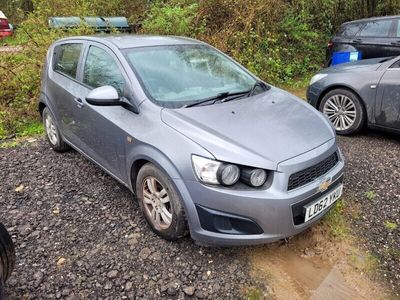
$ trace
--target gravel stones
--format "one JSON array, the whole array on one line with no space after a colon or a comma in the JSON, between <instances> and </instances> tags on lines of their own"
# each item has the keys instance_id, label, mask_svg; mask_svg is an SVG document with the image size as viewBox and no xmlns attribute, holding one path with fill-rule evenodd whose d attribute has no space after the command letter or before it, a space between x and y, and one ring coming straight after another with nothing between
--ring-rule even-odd
<instances>
[{"instance_id":1,"label":"gravel stones","mask_svg":"<svg viewBox=\"0 0 400 300\"><path fill-rule=\"evenodd\" d=\"M355 216L352 220L353 233L361 239L360 245L364 245L365 249L372 253L372 255L378 258L381 270L379 280L385 279L394 293L400 297L400 175L400 139L398 135L393 135L381 132L370 132L348 137L338 137L339 144L346 160L346 168L344 178L344 198L356 211ZM388 226L388 224L396 224L397 226Z\"/></svg>"},{"instance_id":2,"label":"gravel stones","mask_svg":"<svg viewBox=\"0 0 400 300\"><path fill-rule=\"evenodd\" d=\"M203 248L198 246L188 237L175 242L165 241L153 233L146 223L137 203L129 191L93 164L74 151L58 154L51 150L42 138L35 143L12 149L0 149L0 219L12 234L16 248L17 260L15 270L7 283L6 290L9 299L154 299L215 298L234 299L243 298L243 289L254 284L249 275L247 260L242 256L243 248ZM229 272L233 264L238 264L236 273ZM14 190L23 184L24 189ZM221 287L217 291L214 286Z\"/></svg>"}]
</instances>

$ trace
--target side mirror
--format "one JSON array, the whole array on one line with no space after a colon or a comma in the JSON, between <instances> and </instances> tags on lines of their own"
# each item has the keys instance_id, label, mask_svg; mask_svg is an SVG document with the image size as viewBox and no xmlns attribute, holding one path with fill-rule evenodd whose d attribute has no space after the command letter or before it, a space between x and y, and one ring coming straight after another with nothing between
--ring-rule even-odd
<instances>
[{"instance_id":1,"label":"side mirror","mask_svg":"<svg viewBox=\"0 0 400 300\"><path fill-rule=\"evenodd\" d=\"M112 106L121 105L120 100L120 98L117 91L114 87L110 86L106 85L108 86L102 86L94 89L86 96L86 100L89 104L93 105L102 106Z\"/></svg>"},{"instance_id":2,"label":"side mirror","mask_svg":"<svg viewBox=\"0 0 400 300\"><path fill-rule=\"evenodd\" d=\"M129 110L137 114L139 113L139 109L136 105L132 103L124 97L119 97L117 90L111 86L102 86L92 90L86 97L86 100L89 104L99 106L121 106L128 110Z\"/></svg>"}]
</instances>

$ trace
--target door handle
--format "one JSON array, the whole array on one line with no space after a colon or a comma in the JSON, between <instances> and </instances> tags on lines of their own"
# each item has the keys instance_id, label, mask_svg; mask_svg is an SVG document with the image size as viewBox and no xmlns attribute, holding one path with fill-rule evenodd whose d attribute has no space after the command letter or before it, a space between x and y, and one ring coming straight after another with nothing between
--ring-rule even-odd
<instances>
[{"instance_id":1,"label":"door handle","mask_svg":"<svg viewBox=\"0 0 400 300\"><path fill-rule=\"evenodd\" d=\"M77 105L78 108L82 108L84 105L84 104L81 98L74 97L74 101L78 104Z\"/></svg>"}]
</instances>

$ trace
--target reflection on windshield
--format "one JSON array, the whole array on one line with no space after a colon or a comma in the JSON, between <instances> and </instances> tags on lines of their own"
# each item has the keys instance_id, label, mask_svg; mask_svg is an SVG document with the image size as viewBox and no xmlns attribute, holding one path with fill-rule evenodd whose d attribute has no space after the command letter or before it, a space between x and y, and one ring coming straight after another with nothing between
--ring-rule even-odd
<instances>
[{"instance_id":1,"label":"reflection on windshield","mask_svg":"<svg viewBox=\"0 0 400 300\"><path fill-rule=\"evenodd\" d=\"M253 77L238 66L232 61L217 51L208 46L188 45L180 45L178 46L168 46L148 47L131 49L126 52L127 57L133 68L141 80L150 97L161 105L169 107L178 107L204 99L211 97L223 92L228 92L232 93L251 89L256 81Z\"/></svg>"}]
</instances>

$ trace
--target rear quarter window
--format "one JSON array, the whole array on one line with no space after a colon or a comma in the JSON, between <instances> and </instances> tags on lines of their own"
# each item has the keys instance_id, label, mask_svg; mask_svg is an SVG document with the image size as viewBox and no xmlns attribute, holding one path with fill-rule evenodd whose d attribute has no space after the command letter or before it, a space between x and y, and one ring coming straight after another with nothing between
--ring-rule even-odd
<instances>
[{"instance_id":1,"label":"rear quarter window","mask_svg":"<svg viewBox=\"0 0 400 300\"><path fill-rule=\"evenodd\" d=\"M82 48L82 44L76 43L66 44L57 46L54 51L55 53L55 60L53 66L54 70L64 74L73 78L76 78L78 64Z\"/></svg>"}]
</instances>

